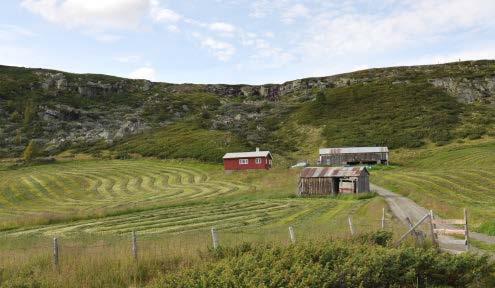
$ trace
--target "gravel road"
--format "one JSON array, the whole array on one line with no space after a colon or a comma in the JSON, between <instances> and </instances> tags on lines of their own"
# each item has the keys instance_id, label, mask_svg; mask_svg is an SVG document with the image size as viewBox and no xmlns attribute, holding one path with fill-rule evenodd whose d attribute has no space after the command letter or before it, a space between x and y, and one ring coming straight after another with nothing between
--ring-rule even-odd
<instances>
[{"instance_id":1,"label":"gravel road","mask_svg":"<svg viewBox=\"0 0 495 288\"><path fill-rule=\"evenodd\" d=\"M413 223L416 223L426 214L430 211L417 204L409 198L402 196L391 191L376 185L370 183L371 190L377 193L385 199L389 206L393 214L402 222L407 225L406 217L409 217ZM495 236L491 236L484 234L470 231L469 236L470 238L490 244L495 244ZM437 225L437 228L454 229L457 227L450 225ZM461 247L445 247L446 249L460 252Z\"/></svg>"}]
</instances>

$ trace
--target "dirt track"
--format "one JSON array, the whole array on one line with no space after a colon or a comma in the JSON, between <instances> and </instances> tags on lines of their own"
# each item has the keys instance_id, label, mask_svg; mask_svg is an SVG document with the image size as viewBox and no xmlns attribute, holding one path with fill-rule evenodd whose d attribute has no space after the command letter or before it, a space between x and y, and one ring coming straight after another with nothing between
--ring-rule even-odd
<instances>
[{"instance_id":1,"label":"dirt track","mask_svg":"<svg viewBox=\"0 0 495 288\"><path fill-rule=\"evenodd\" d=\"M416 223L426 214L430 211L426 209L408 198L397 194L379 186L372 184L370 184L372 191L376 192L385 199L389 206L392 212L399 220L407 225L406 216L414 223ZM469 234L470 238L487 243L491 244L495 244L495 237L480 233L470 231ZM438 228L454 229L455 227L451 225L438 225ZM459 248L449 247L447 249L455 250L459 250Z\"/></svg>"}]
</instances>

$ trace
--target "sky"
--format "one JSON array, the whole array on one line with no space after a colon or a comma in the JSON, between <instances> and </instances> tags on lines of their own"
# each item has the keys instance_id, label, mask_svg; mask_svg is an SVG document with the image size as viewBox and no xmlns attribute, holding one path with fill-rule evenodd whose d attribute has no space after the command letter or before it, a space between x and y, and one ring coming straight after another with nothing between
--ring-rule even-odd
<instances>
[{"instance_id":1,"label":"sky","mask_svg":"<svg viewBox=\"0 0 495 288\"><path fill-rule=\"evenodd\" d=\"M175 83L219 83L254 84L277 83L306 77L325 76L369 68L442 63L462 60L495 59L495 0L489 0L298 0L176 0L1 0L0 5L0 65L48 68L78 73L100 73L132 78Z\"/></svg>"}]
</instances>

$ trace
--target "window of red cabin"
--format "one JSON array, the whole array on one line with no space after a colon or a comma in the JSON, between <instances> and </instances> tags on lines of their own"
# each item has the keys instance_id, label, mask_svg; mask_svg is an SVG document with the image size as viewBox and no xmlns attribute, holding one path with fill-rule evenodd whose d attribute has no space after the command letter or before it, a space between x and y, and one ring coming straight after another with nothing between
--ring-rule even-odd
<instances>
[{"instance_id":1,"label":"window of red cabin","mask_svg":"<svg viewBox=\"0 0 495 288\"><path fill-rule=\"evenodd\" d=\"M261 164L262 163L262 159L260 158L256 158L255 164L256 163L257 164Z\"/></svg>"},{"instance_id":2,"label":"window of red cabin","mask_svg":"<svg viewBox=\"0 0 495 288\"><path fill-rule=\"evenodd\" d=\"M239 159L239 164L242 165L247 165L249 161L248 159Z\"/></svg>"}]
</instances>

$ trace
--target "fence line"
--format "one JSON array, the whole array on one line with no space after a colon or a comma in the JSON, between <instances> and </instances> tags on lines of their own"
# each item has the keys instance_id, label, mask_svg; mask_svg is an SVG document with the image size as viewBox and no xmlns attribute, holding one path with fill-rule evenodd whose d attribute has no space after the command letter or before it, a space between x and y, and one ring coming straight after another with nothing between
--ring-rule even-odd
<instances>
[{"instance_id":1,"label":"fence line","mask_svg":"<svg viewBox=\"0 0 495 288\"><path fill-rule=\"evenodd\" d=\"M350 216L346 218L337 218L322 224L306 225L293 225L273 228L261 227L254 229L250 227L229 227L219 230L215 227L210 227L210 234L204 228L185 233L171 234L149 234L132 231L130 240L128 233L118 235L102 234L102 236L109 237L108 241L113 243L104 243L105 238L96 238L92 235L83 236L76 239L68 237L66 239L54 236L52 245L37 245L27 248L17 249L28 252L34 248L45 251L52 249L52 261L55 268L68 261L73 261L77 258L68 255L88 255L92 258L104 250L123 257L128 257L134 261L155 255L184 255L181 253L190 253L211 247L217 249L222 246L229 246L236 245L246 242L257 243L261 242L272 243L283 243L287 244L299 242L319 240L343 237L353 237L365 232L391 229L396 226L389 225L395 220L385 218L385 210L383 209L380 219L354 219ZM72 240L81 241L88 240L92 243L76 243ZM40 251L44 255L48 253ZM395 228L392 232L397 232ZM163 239L163 235L167 236Z\"/></svg>"}]
</instances>

